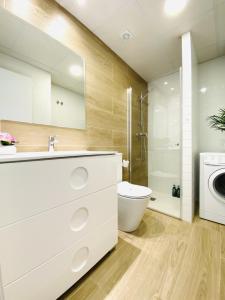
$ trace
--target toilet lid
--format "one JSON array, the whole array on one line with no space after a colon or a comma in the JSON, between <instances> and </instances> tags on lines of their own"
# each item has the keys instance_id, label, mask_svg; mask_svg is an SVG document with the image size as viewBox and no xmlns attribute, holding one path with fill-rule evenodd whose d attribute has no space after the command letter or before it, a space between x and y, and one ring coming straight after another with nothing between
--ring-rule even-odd
<instances>
[{"instance_id":1,"label":"toilet lid","mask_svg":"<svg viewBox=\"0 0 225 300\"><path fill-rule=\"evenodd\" d=\"M119 195L130 198L145 198L149 196L152 192L152 191L150 188L138 185L130 184L130 183L125 181L118 184L118 186L117 190Z\"/></svg>"}]
</instances>

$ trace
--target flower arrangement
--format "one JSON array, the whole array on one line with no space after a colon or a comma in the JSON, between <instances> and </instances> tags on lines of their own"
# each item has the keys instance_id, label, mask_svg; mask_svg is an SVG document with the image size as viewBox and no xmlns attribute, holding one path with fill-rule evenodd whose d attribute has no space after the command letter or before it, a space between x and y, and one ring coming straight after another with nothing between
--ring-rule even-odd
<instances>
[{"instance_id":1,"label":"flower arrangement","mask_svg":"<svg viewBox=\"0 0 225 300\"><path fill-rule=\"evenodd\" d=\"M209 123L210 127L220 131L223 132L225 132L225 109L219 109L219 111L217 115L213 115L209 117L208 118Z\"/></svg>"},{"instance_id":2,"label":"flower arrangement","mask_svg":"<svg viewBox=\"0 0 225 300\"><path fill-rule=\"evenodd\" d=\"M11 146L15 145L16 141L16 138L10 134L8 133L0 132L0 147L1 145L4 146Z\"/></svg>"}]
</instances>

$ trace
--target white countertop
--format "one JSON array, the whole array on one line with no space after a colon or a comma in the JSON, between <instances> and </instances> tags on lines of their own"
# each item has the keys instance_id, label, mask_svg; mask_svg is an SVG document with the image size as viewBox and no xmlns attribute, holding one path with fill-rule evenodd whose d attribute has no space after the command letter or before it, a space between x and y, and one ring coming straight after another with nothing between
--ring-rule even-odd
<instances>
[{"instance_id":1,"label":"white countertop","mask_svg":"<svg viewBox=\"0 0 225 300\"><path fill-rule=\"evenodd\" d=\"M0 163L14 162L25 161L34 160L51 159L60 158L79 157L92 156L111 155L115 155L116 153L117 152L105 151L57 151L53 152L19 152L15 154L11 155L0 155Z\"/></svg>"}]
</instances>

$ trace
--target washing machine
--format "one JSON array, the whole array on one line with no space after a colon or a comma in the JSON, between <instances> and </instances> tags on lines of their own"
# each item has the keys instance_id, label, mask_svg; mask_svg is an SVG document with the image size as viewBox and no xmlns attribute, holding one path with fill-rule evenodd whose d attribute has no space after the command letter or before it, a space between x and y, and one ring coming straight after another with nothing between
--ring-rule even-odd
<instances>
[{"instance_id":1,"label":"washing machine","mask_svg":"<svg viewBox=\"0 0 225 300\"><path fill-rule=\"evenodd\" d=\"M209 220L223 224L225 224L225 153L201 153L200 156L200 217Z\"/></svg>"}]
</instances>

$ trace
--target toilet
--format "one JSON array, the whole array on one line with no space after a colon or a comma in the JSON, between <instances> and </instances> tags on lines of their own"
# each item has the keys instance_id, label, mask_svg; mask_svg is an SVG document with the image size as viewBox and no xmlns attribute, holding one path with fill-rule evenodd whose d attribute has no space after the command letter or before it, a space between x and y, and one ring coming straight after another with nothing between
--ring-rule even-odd
<instances>
[{"instance_id":1,"label":"toilet","mask_svg":"<svg viewBox=\"0 0 225 300\"><path fill-rule=\"evenodd\" d=\"M135 231L138 227L143 217L146 206L147 207L150 196L152 192L148 187L132 184L128 182L122 180L122 154L118 152L117 157L118 161L117 170L117 177L118 185L117 183L118 205L118 222L119 230L127 232Z\"/></svg>"}]
</instances>

